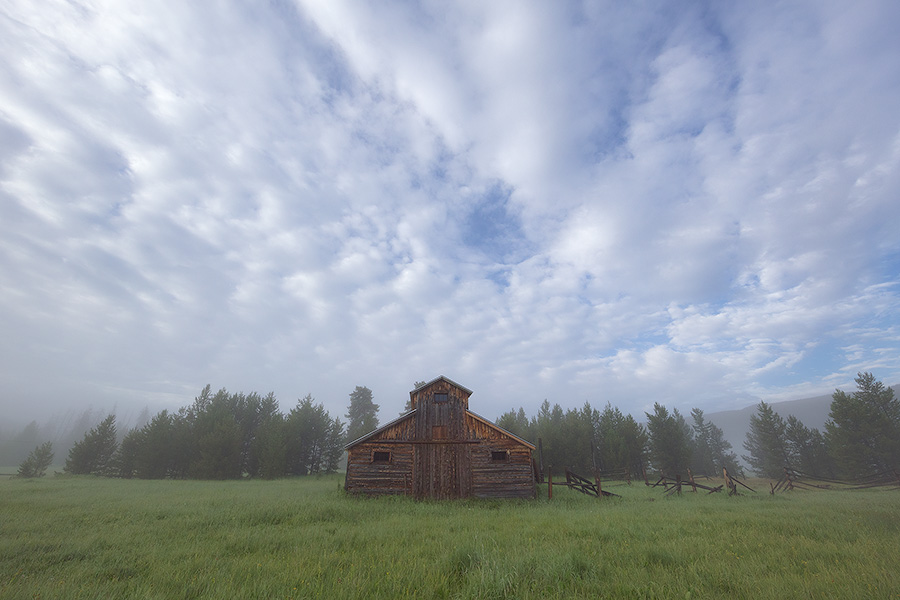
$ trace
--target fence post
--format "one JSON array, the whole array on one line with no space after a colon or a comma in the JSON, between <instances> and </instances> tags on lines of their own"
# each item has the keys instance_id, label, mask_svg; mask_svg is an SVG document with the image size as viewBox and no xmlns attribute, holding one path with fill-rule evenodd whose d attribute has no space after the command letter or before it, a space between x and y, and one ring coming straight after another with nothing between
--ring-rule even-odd
<instances>
[{"instance_id":1,"label":"fence post","mask_svg":"<svg viewBox=\"0 0 900 600\"><path fill-rule=\"evenodd\" d=\"M737 493L736 486L730 477L728 473L727 468L723 466L723 476L726 482L726 486L729 490L729 495L733 495Z\"/></svg>"},{"instance_id":2,"label":"fence post","mask_svg":"<svg viewBox=\"0 0 900 600\"><path fill-rule=\"evenodd\" d=\"M548 484L548 500L552 500L552 488L553 484L552 479L552 469L548 468L548 474L547 478Z\"/></svg>"},{"instance_id":3,"label":"fence post","mask_svg":"<svg viewBox=\"0 0 900 600\"><path fill-rule=\"evenodd\" d=\"M544 466L543 453L542 442L542 438L538 437L538 447L539 467L539 471L541 474L541 478L543 479Z\"/></svg>"}]
</instances>

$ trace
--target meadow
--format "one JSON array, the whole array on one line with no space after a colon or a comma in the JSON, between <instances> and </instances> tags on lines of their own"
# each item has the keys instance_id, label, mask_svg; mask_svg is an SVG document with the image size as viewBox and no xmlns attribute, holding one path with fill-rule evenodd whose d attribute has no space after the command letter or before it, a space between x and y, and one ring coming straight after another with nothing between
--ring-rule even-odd
<instances>
[{"instance_id":1,"label":"meadow","mask_svg":"<svg viewBox=\"0 0 900 600\"><path fill-rule=\"evenodd\" d=\"M547 501L545 485L535 501L416 502L407 498L356 498L342 493L342 476L261 481L151 481L52 476L36 480L0 479L0 598L392 598L900 598L900 492L893 490L841 491L797 491L771 496L766 482L756 482L759 493L730 497L724 494L686 493L671 498L641 484L607 487L622 497L598 500L555 486L553 501Z\"/></svg>"}]
</instances>

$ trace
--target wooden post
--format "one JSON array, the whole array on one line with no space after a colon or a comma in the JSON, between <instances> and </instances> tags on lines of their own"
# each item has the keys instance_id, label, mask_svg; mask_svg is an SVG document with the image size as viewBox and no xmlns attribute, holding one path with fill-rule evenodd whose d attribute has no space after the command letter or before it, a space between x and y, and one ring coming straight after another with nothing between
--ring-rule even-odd
<instances>
[{"instance_id":1,"label":"wooden post","mask_svg":"<svg viewBox=\"0 0 900 600\"><path fill-rule=\"evenodd\" d=\"M595 480L596 484L597 494L598 497L602 497L601 479L598 473L595 473Z\"/></svg>"},{"instance_id":2,"label":"wooden post","mask_svg":"<svg viewBox=\"0 0 900 600\"><path fill-rule=\"evenodd\" d=\"M680 497L681 493L682 481L680 473L676 473L676 479L677 493Z\"/></svg>"},{"instance_id":3,"label":"wooden post","mask_svg":"<svg viewBox=\"0 0 900 600\"><path fill-rule=\"evenodd\" d=\"M538 448L539 464L539 468L542 478L544 471L543 455L542 446L542 438L538 437Z\"/></svg>"},{"instance_id":4,"label":"wooden post","mask_svg":"<svg viewBox=\"0 0 900 600\"><path fill-rule=\"evenodd\" d=\"M552 472L548 469L545 480L546 480L547 485L548 489L548 500L552 499Z\"/></svg>"},{"instance_id":5,"label":"wooden post","mask_svg":"<svg viewBox=\"0 0 900 600\"><path fill-rule=\"evenodd\" d=\"M696 493L697 489L692 471L688 468L689 479L692 489L693 492Z\"/></svg>"},{"instance_id":6,"label":"wooden post","mask_svg":"<svg viewBox=\"0 0 900 600\"><path fill-rule=\"evenodd\" d=\"M625 477L626 481L629 486L631 485L630 471L628 467L626 465L625 470Z\"/></svg>"}]
</instances>

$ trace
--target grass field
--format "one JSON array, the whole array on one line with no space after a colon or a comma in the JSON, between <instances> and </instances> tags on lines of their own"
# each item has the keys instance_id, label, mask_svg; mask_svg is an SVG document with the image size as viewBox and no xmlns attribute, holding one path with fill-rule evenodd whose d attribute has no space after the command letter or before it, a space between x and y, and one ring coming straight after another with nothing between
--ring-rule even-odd
<instances>
[{"instance_id":1,"label":"grass field","mask_svg":"<svg viewBox=\"0 0 900 600\"><path fill-rule=\"evenodd\" d=\"M643 485L611 487L623 498L598 500L559 488L548 503L544 487L537 501L416 502L405 498L359 499L341 492L342 479L336 476L263 482L138 481L73 477L49 477L38 480L0 479L0 598L725 598L900 598L900 492L894 490L801 492L773 496L764 492L736 497L687 493L669 498Z\"/></svg>"}]
</instances>

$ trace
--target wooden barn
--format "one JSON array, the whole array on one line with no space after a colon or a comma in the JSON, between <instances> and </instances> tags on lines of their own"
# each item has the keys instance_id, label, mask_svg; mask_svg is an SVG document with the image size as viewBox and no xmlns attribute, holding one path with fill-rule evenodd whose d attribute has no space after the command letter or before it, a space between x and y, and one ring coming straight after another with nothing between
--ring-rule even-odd
<instances>
[{"instance_id":1,"label":"wooden barn","mask_svg":"<svg viewBox=\"0 0 900 600\"><path fill-rule=\"evenodd\" d=\"M348 456L345 489L349 492L367 494L396 494L425 498L446 499L471 497L488 498L533 498L536 492L532 454L533 445L468 410L468 402L472 391L442 376L410 392L411 410L397 419L346 445Z\"/></svg>"}]
</instances>

